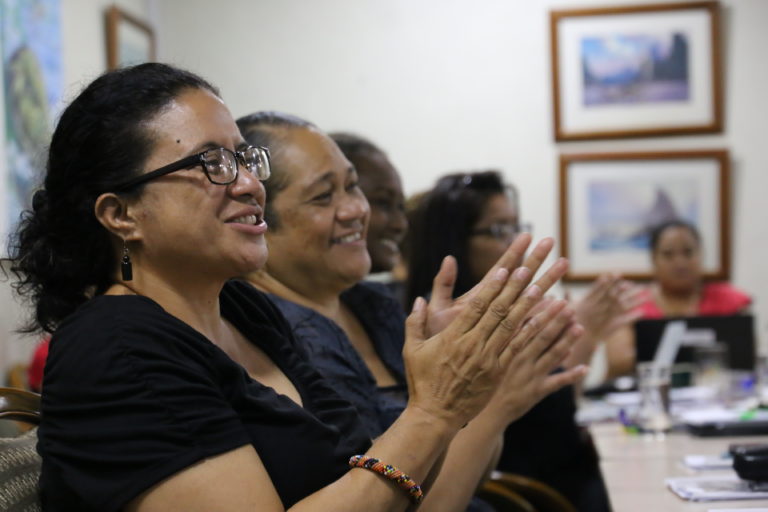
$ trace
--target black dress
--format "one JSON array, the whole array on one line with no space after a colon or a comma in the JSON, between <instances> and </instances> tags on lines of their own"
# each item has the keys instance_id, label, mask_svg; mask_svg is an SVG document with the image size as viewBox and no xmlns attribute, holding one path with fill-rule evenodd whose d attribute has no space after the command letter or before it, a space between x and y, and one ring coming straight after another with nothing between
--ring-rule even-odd
<instances>
[{"instance_id":1,"label":"black dress","mask_svg":"<svg viewBox=\"0 0 768 512\"><path fill-rule=\"evenodd\" d=\"M611 506L599 465L598 455L588 431L578 426L575 420L576 407L573 386L568 386L546 397L523 416L508 426L504 434L504 446L497 468L503 471L520 474L540 480L552 486L568 498L580 512L611 512Z\"/></svg>"},{"instance_id":2,"label":"black dress","mask_svg":"<svg viewBox=\"0 0 768 512\"><path fill-rule=\"evenodd\" d=\"M345 474L349 456L367 451L371 442L353 408L336 394L296 350L290 330L280 313L262 294L244 283L230 282L222 289L221 314L252 342L265 351L296 386L305 407L250 378L245 370L196 330L166 312L153 300L140 296L99 296L89 301L59 327L52 339L45 375L38 449L43 458L40 486L44 511L118 511L147 488L203 459L249 444L253 444L286 508Z\"/></svg>"}]
</instances>

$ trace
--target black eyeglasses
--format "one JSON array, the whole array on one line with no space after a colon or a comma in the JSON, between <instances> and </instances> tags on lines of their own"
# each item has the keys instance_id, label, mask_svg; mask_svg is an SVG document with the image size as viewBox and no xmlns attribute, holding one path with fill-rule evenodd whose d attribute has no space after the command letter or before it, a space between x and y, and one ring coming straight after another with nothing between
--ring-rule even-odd
<instances>
[{"instance_id":1,"label":"black eyeglasses","mask_svg":"<svg viewBox=\"0 0 768 512\"><path fill-rule=\"evenodd\" d=\"M117 191L126 190L156 178L179 170L191 168L200 164L206 176L211 183L219 185L227 185L236 181L240 164L254 176L261 181L268 179L270 175L270 158L268 149L264 147L249 146L241 151L234 152L226 148L220 148L210 149L184 158L155 170L137 176L114 188Z\"/></svg>"},{"instance_id":2,"label":"black eyeglasses","mask_svg":"<svg viewBox=\"0 0 768 512\"><path fill-rule=\"evenodd\" d=\"M514 224L504 223L495 223L485 228L474 229L471 233L471 235L476 235L489 236L501 240L512 241L521 233L526 232L531 233L531 223Z\"/></svg>"}]
</instances>

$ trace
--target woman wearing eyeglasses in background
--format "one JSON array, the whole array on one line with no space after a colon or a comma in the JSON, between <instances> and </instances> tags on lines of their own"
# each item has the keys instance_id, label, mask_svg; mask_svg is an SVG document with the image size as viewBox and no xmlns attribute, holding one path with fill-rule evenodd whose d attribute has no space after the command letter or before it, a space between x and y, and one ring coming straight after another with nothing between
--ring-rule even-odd
<instances>
[{"instance_id":1,"label":"woman wearing eyeglasses in background","mask_svg":"<svg viewBox=\"0 0 768 512\"><path fill-rule=\"evenodd\" d=\"M433 274L447 255L455 256L458 266L454 296L464 293L473 286L492 264L520 234L531 229L527 224L521 223L517 189L503 181L500 173L495 170L448 175L438 180L434 188L421 199L412 217L406 244L408 248L408 300L429 294L432 285L428 276ZM569 498L579 510L594 512L611 509L591 442L575 423L574 388L567 387L547 397L520 419L509 426L504 435L504 447L498 469L530 476L550 484ZM589 362L596 343L614 329L631 320L631 309L635 303L633 294L628 285L616 276L607 275L600 278L580 302L575 303L576 321L585 326L585 333L577 342L562 367L568 368Z\"/></svg>"},{"instance_id":2,"label":"woman wearing eyeglasses in background","mask_svg":"<svg viewBox=\"0 0 768 512\"><path fill-rule=\"evenodd\" d=\"M267 218L271 228L267 238L271 255L265 267L249 277L250 282L271 296L290 323L298 342L306 349L314 366L354 405L374 438L400 417L412 386L405 374L409 361L403 361L403 315L399 304L378 286L363 281L372 266L365 241L370 212L368 203L359 186L357 171L328 136L306 120L278 112L258 112L237 120L244 137L250 143L271 148L273 177L267 182ZM528 346L517 365L511 366L498 390L486 408L461 431L452 442L441 471L420 510L447 512L464 511L497 449L504 428L548 392L582 378L585 368L575 368L558 375L549 375L581 332L561 300L542 307L539 319L547 326ZM476 288L453 302L449 288L442 287L433 294L443 300L439 309L434 299L428 307L430 329L440 330L440 325L471 304ZM523 265L534 272L553 245L550 238L537 244ZM566 261L559 261L537 282L539 287L550 288L553 276L564 274ZM444 284L455 270L451 261L446 261L436 281ZM511 247L530 241L528 234ZM519 261L523 263L523 251L516 251ZM503 261L510 255L508 251L500 256Z\"/></svg>"},{"instance_id":3,"label":"woman wearing eyeglasses in background","mask_svg":"<svg viewBox=\"0 0 768 512\"><path fill-rule=\"evenodd\" d=\"M249 284L229 280L258 270L266 262L263 179L269 177L269 160L265 149L247 145L215 88L196 75L156 62L112 71L94 80L63 112L51 140L43 189L37 191L10 248L17 291L32 302L35 314L28 329L53 332L45 374L38 448L43 460L40 487L44 511L208 511L357 510L402 511L423 492L413 480L425 481L456 433L482 409L505 374L527 351L520 349L537 330L519 326L542 292L535 287L524 291L531 272L499 268L485 280L471 308L466 308L438 334L425 340L426 304L419 300L408 320L405 347L410 400L399 420L373 443L352 408L319 376L296 347L288 325L272 304ZM520 242L505 258L514 262L528 245ZM413 478L407 478L383 463L395 464ZM382 462L356 456L367 454L380 458Z\"/></svg>"}]
</instances>

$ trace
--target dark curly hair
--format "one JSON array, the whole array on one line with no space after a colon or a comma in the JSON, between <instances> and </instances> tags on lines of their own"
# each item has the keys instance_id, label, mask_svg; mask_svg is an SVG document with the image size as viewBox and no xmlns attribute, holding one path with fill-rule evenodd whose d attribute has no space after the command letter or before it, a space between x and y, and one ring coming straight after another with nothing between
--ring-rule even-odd
<instances>
[{"instance_id":1,"label":"dark curly hair","mask_svg":"<svg viewBox=\"0 0 768 512\"><path fill-rule=\"evenodd\" d=\"M139 174L154 147L153 133L147 129L147 123L183 92L190 89L203 89L219 95L216 88L195 74L165 64L149 63L107 72L89 84L63 112L54 131L49 149L43 188L34 193L32 210L23 212L19 226L9 241L11 269L17 279L13 286L17 294L35 307L33 317L20 330L24 332L53 331L61 321L91 297L102 293L112 284L117 260L108 232L95 218L94 207L97 198L131 176ZM140 194L140 188L127 193Z\"/></svg>"}]
</instances>

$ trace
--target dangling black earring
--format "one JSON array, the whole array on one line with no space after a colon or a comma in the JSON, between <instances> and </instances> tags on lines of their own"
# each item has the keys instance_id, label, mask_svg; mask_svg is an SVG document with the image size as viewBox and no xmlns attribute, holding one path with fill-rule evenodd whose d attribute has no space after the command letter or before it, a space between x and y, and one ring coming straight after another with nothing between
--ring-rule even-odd
<instances>
[{"instance_id":1,"label":"dangling black earring","mask_svg":"<svg viewBox=\"0 0 768 512\"><path fill-rule=\"evenodd\" d=\"M127 245L124 240L123 254L121 266L122 281L132 281L132 264L130 258L129 251Z\"/></svg>"}]
</instances>

